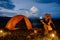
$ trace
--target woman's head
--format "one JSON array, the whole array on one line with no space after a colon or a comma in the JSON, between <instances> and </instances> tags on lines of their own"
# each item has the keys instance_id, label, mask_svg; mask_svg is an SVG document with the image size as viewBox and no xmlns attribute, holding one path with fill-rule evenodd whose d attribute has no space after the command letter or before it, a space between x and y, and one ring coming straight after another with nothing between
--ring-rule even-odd
<instances>
[{"instance_id":1,"label":"woman's head","mask_svg":"<svg viewBox=\"0 0 60 40\"><path fill-rule=\"evenodd\" d=\"M47 13L46 13L44 17L46 18L44 19L51 19L51 15Z\"/></svg>"}]
</instances>

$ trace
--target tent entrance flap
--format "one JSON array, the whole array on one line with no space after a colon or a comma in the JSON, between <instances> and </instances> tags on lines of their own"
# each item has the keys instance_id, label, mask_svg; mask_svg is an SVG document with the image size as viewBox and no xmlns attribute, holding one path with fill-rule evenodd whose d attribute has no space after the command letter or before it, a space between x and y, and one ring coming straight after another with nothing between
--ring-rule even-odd
<instances>
[{"instance_id":1,"label":"tent entrance flap","mask_svg":"<svg viewBox=\"0 0 60 40\"><path fill-rule=\"evenodd\" d=\"M15 28L19 28L25 30L26 29L27 30L26 24L24 18L16 24Z\"/></svg>"}]
</instances>

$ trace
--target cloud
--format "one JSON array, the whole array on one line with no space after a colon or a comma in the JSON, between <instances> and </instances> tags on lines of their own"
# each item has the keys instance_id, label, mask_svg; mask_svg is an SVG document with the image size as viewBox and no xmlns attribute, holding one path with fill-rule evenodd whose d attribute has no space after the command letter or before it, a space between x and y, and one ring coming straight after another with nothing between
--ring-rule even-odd
<instances>
[{"instance_id":1,"label":"cloud","mask_svg":"<svg viewBox=\"0 0 60 40\"><path fill-rule=\"evenodd\" d=\"M11 10L3 8L0 8L3 10L0 10L1 17L2 16L6 16L11 17L15 15L24 15L28 17L35 16L39 15L38 14L37 12L36 14L37 10L36 10L33 12L30 10L31 8L29 9L22 9L24 8L17 10ZM35 7L36 6L32 7L32 9L34 8L38 9Z\"/></svg>"},{"instance_id":2,"label":"cloud","mask_svg":"<svg viewBox=\"0 0 60 40\"><path fill-rule=\"evenodd\" d=\"M7 16L7 17L11 17L15 15L19 15L20 14L20 15L25 15L25 16L28 16L28 14L27 13L28 11L27 10L9 10L9 9L1 8L1 10L0 10L0 16ZM27 12L26 12L27 11Z\"/></svg>"},{"instance_id":3,"label":"cloud","mask_svg":"<svg viewBox=\"0 0 60 40\"><path fill-rule=\"evenodd\" d=\"M3 8L1 8L0 12L8 12L13 13L17 13L17 11L15 10L11 10Z\"/></svg>"},{"instance_id":4,"label":"cloud","mask_svg":"<svg viewBox=\"0 0 60 40\"><path fill-rule=\"evenodd\" d=\"M16 13L6 12L0 12L0 16L2 16L6 17L4 16L9 17L14 17L12 16L16 15Z\"/></svg>"},{"instance_id":5,"label":"cloud","mask_svg":"<svg viewBox=\"0 0 60 40\"><path fill-rule=\"evenodd\" d=\"M11 0L0 0L0 1L4 1L9 2Z\"/></svg>"},{"instance_id":6,"label":"cloud","mask_svg":"<svg viewBox=\"0 0 60 40\"><path fill-rule=\"evenodd\" d=\"M23 9L18 9L21 10L25 10L30 11L27 9L21 8Z\"/></svg>"},{"instance_id":7,"label":"cloud","mask_svg":"<svg viewBox=\"0 0 60 40\"><path fill-rule=\"evenodd\" d=\"M34 0L35 2L42 3L51 3L55 1L51 0Z\"/></svg>"},{"instance_id":8,"label":"cloud","mask_svg":"<svg viewBox=\"0 0 60 40\"><path fill-rule=\"evenodd\" d=\"M55 2L60 4L60 0L56 0Z\"/></svg>"},{"instance_id":9,"label":"cloud","mask_svg":"<svg viewBox=\"0 0 60 40\"><path fill-rule=\"evenodd\" d=\"M34 0L35 2L40 3L54 3L52 2L60 3L60 0Z\"/></svg>"},{"instance_id":10,"label":"cloud","mask_svg":"<svg viewBox=\"0 0 60 40\"><path fill-rule=\"evenodd\" d=\"M2 7L8 9L14 9L15 5L12 4L11 0L0 0L0 7Z\"/></svg>"}]
</instances>

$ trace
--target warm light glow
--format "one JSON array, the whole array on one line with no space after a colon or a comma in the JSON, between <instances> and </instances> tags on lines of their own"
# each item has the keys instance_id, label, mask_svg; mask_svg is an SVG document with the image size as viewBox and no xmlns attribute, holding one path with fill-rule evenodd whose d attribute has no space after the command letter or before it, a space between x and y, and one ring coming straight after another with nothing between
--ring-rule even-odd
<instances>
[{"instance_id":1,"label":"warm light glow","mask_svg":"<svg viewBox=\"0 0 60 40\"><path fill-rule=\"evenodd\" d=\"M11 35L11 33L9 32L5 32L4 30L0 30L0 37L5 37L7 35Z\"/></svg>"},{"instance_id":2,"label":"warm light glow","mask_svg":"<svg viewBox=\"0 0 60 40\"><path fill-rule=\"evenodd\" d=\"M34 33L37 33L37 30L34 30Z\"/></svg>"},{"instance_id":3,"label":"warm light glow","mask_svg":"<svg viewBox=\"0 0 60 40\"><path fill-rule=\"evenodd\" d=\"M52 37L54 37L54 34L52 34Z\"/></svg>"},{"instance_id":4,"label":"warm light glow","mask_svg":"<svg viewBox=\"0 0 60 40\"><path fill-rule=\"evenodd\" d=\"M42 16L39 18L42 19Z\"/></svg>"},{"instance_id":5,"label":"warm light glow","mask_svg":"<svg viewBox=\"0 0 60 40\"><path fill-rule=\"evenodd\" d=\"M29 36L28 34L27 38L31 38L30 34Z\"/></svg>"},{"instance_id":6,"label":"warm light glow","mask_svg":"<svg viewBox=\"0 0 60 40\"><path fill-rule=\"evenodd\" d=\"M0 30L0 33L4 32L2 31L4 30Z\"/></svg>"}]
</instances>

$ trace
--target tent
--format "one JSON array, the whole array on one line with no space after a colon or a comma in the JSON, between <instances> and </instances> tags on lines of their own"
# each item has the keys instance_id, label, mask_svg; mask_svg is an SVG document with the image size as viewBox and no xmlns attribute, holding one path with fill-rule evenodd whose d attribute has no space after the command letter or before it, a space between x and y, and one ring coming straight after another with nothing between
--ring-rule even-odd
<instances>
[{"instance_id":1,"label":"tent","mask_svg":"<svg viewBox=\"0 0 60 40\"><path fill-rule=\"evenodd\" d=\"M13 17L8 21L7 25L6 23L6 28L10 30L14 30L14 29L16 26L22 28L24 27L29 30L32 29L32 25L28 18L22 15L17 15Z\"/></svg>"}]
</instances>

